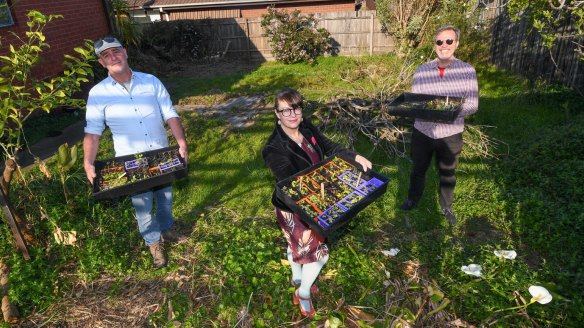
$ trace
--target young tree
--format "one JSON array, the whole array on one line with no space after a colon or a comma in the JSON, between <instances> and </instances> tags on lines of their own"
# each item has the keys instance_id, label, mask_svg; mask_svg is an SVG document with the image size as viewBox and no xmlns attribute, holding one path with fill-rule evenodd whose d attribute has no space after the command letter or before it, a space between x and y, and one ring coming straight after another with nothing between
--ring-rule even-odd
<instances>
[{"instance_id":1,"label":"young tree","mask_svg":"<svg viewBox=\"0 0 584 328\"><path fill-rule=\"evenodd\" d=\"M440 0L414 0L410 1L396 0L378 0L376 6L378 14L381 24L385 31L394 37L396 45L396 52L399 56L403 56L407 50L418 46L429 29L429 23L432 16L439 10Z\"/></svg>"},{"instance_id":2,"label":"young tree","mask_svg":"<svg viewBox=\"0 0 584 328\"><path fill-rule=\"evenodd\" d=\"M9 200L10 185L14 172L18 172L18 164L15 159L16 152L24 146L23 130L23 123L36 111L48 112L57 107L65 105L82 106L83 100L71 98L74 93L81 90L82 83L89 82L88 77L93 75L92 67L89 63L94 57L91 44L86 42L85 47L73 49L77 53L77 57L66 55L64 64L66 68L60 76L44 80L40 80L34 77L32 73L34 67L39 63L42 51L49 46L43 33L44 27L52 20L61 17L53 15L46 16L37 11L30 11L27 16L29 20L26 24L29 28L24 38L13 33L16 40L15 44L10 44L8 55L0 56L0 136L2 152L6 160L3 174L0 178L0 196L7 221L12 229L17 245L26 257L28 257L25 241L32 242L33 238L26 221L12 207Z\"/></svg>"},{"instance_id":3,"label":"young tree","mask_svg":"<svg viewBox=\"0 0 584 328\"><path fill-rule=\"evenodd\" d=\"M578 0L509 0L507 6L509 15L515 20L520 20L525 17L531 26L539 33L543 40L544 45L549 49L560 39L571 39L574 45L574 51L578 53L581 60L584 60L584 1ZM563 27L567 28L560 32Z\"/></svg>"}]
</instances>

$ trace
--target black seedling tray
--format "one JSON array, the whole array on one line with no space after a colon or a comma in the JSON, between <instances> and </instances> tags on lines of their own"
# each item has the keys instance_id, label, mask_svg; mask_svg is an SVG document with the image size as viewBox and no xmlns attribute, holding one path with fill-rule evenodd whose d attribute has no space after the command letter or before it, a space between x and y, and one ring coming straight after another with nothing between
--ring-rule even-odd
<instances>
[{"instance_id":1,"label":"black seedling tray","mask_svg":"<svg viewBox=\"0 0 584 328\"><path fill-rule=\"evenodd\" d=\"M94 180L93 189L93 195L96 200L114 198L131 194L151 189L155 187L169 183L173 181L187 176L187 166L183 158L179 155L178 146L173 146L131 155L122 156L104 160L96 160L94 164L97 176Z\"/></svg>"},{"instance_id":2,"label":"black seedling tray","mask_svg":"<svg viewBox=\"0 0 584 328\"><path fill-rule=\"evenodd\" d=\"M429 108L428 104L433 101L438 101L443 102L447 100L447 96L440 96L415 93L409 93L405 92L393 100L388 106L388 114L397 116L412 117L431 121L444 122L452 122L456 119L462 108L463 98L459 97L448 97L449 104L450 103L458 104L451 109L445 109L441 110Z\"/></svg>"},{"instance_id":3,"label":"black seedling tray","mask_svg":"<svg viewBox=\"0 0 584 328\"><path fill-rule=\"evenodd\" d=\"M306 223L313 229L325 237L335 230L346 224L359 212L386 192L389 178L370 170L362 172L361 165L345 157L334 156L326 159L276 184L277 197L282 201ZM322 198L324 185L324 198Z\"/></svg>"}]
</instances>

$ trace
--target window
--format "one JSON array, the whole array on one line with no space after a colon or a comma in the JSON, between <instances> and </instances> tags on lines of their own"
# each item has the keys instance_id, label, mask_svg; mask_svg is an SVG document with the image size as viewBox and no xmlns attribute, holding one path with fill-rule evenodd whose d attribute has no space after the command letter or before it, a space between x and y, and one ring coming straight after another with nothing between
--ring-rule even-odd
<instances>
[{"instance_id":1,"label":"window","mask_svg":"<svg viewBox=\"0 0 584 328\"><path fill-rule=\"evenodd\" d=\"M7 0L0 0L0 27L10 26L14 24L13 21L11 12L7 2Z\"/></svg>"}]
</instances>

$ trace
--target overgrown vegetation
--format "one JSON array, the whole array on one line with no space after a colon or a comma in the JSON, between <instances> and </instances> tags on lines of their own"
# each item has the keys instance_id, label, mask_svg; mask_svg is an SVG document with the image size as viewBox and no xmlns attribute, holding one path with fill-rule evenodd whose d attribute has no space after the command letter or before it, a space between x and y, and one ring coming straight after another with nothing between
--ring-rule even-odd
<instances>
[{"instance_id":1,"label":"overgrown vegetation","mask_svg":"<svg viewBox=\"0 0 584 328\"><path fill-rule=\"evenodd\" d=\"M584 4L582 1L572 0L553 1L541 0L532 1L524 0L510 0L507 4L508 12L514 21L526 20L530 29L536 30L542 38L546 47L550 50L558 40L567 38L573 40L574 51L580 56L580 59L584 59L584 41L581 40L584 35Z\"/></svg>"},{"instance_id":2,"label":"overgrown vegetation","mask_svg":"<svg viewBox=\"0 0 584 328\"><path fill-rule=\"evenodd\" d=\"M160 76L166 75L190 63L203 60L208 54L208 37L201 31L201 27L197 21L189 20L178 20L174 21L159 21L143 26L142 30L143 36L136 45L132 45L128 47L129 62L132 68Z\"/></svg>"},{"instance_id":3,"label":"overgrown vegetation","mask_svg":"<svg viewBox=\"0 0 584 328\"><path fill-rule=\"evenodd\" d=\"M477 68L481 89L480 109L468 122L498 127L488 130L489 135L507 142L509 155L499 160L471 156L461 161L454 208L461 223L451 231L439 213L436 174L430 169L427 191L419 207L407 213L395 210L406 194L411 162L375 151L367 141L359 138L353 147L373 161L375 170L392 178L387 193L355 218L347 227L330 238L331 258L318 281L323 294L316 301L318 317L300 324L320 325L327 321L352 327L386 327L392 324L434 326L452 322L489 326L574 326L583 320L584 305L580 291L582 253L573 250L581 248L582 194L577 179L582 173L581 134L577 129L584 121L579 99L572 91L543 84L533 90L527 81L488 67ZM171 261L167 269L152 271L151 261L135 225L131 204L127 199L95 203L79 162L72 167L66 182L68 192L77 196L68 206L64 200L56 159L49 161L50 179L37 166L25 172L26 184L19 184L15 191L16 206L29 216L37 234L53 235L56 223L61 231L77 231L77 240L72 247L50 239L33 249L33 261L25 262L8 241L0 243L0 257L12 267L10 295L21 311L36 323L93 325L107 314L121 314L107 319L122 325L161 326L179 323L193 327L229 326L250 327L291 326L300 319L297 307L293 306L283 239L274 217L270 199L273 181L261 158L260 151L273 126L272 112L259 115L253 128L231 129L225 122L184 111L183 119L191 148L189 179L176 182L175 216L186 241L169 248ZM366 88L367 79L349 83L340 76L365 64L351 58L318 58L314 65L266 63L250 74L219 76L204 82L197 78L176 78L169 82L175 100L205 94L213 87L238 94L271 93L286 85L300 89L312 105L328 101L336 89L341 97ZM553 301L545 305L536 303L519 310L505 310L529 301L529 285L545 285L554 295ZM459 268L472 262L483 266L482 278L465 275ZM107 134L103 138L98 158L113 157L113 147ZM515 249L519 256L514 260L498 259L492 252L499 249ZM362 58L369 66L394 62L386 56ZM328 135L346 145L348 136L328 131ZM7 225L0 225L2 241L11 240ZM394 257L385 256L381 251L396 247L402 250Z\"/></svg>"},{"instance_id":4,"label":"overgrown vegetation","mask_svg":"<svg viewBox=\"0 0 584 328\"><path fill-rule=\"evenodd\" d=\"M463 60L472 62L473 65L486 64L488 59L489 35L488 27L478 19L485 6L480 6L480 1L472 1L452 0L440 1L436 0L428 1L418 0L414 1L378 0L376 6L380 21L385 31L395 38L396 44L396 52L400 57L412 53L418 54L431 51L433 44L433 34L438 27L446 25L453 25L461 30L461 41L456 55Z\"/></svg>"},{"instance_id":5,"label":"overgrown vegetation","mask_svg":"<svg viewBox=\"0 0 584 328\"><path fill-rule=\"evenodd\" d=\"M322 55L331 50L329 38L330 34L325 28L317 28L318 20L312 15L303 15L298 9L291 12L284 10L279 11L272 7L270 7L267 14L262 16L261 26L264 32L263 36L268 37L271 49L274 56L277 60L287 64L303 62L313 63L317 56Z\"/></svg>"}]
</instances>

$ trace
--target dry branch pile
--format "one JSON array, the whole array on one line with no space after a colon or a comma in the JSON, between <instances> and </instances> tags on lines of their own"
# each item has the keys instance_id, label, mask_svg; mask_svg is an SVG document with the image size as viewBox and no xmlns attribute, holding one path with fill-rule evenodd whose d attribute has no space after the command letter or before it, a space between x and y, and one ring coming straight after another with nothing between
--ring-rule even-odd
<instances>
[{"instance_id":1,"label":"dry branch pile","mask_svg":"<svg viewBox=\"0 0 584 328\"><path fill-rule=\"evenodd\" d=\"M410 142L413 120L396 117L387 113L387 106L388 102L375 99L371 100L358 98L346 99L342 98L320 107L315 111L314 116L322 122L325 129L329 129L348 137L351 148L359 137L363 136L370 141L374 149L379 149L389 156L406 157L406 145ZM500 149L506 144L487 135L483 130L492 127L466 124L465 129L465 147L462 153L463 157L498 158Z\"/></svg>"}]
</instances>

